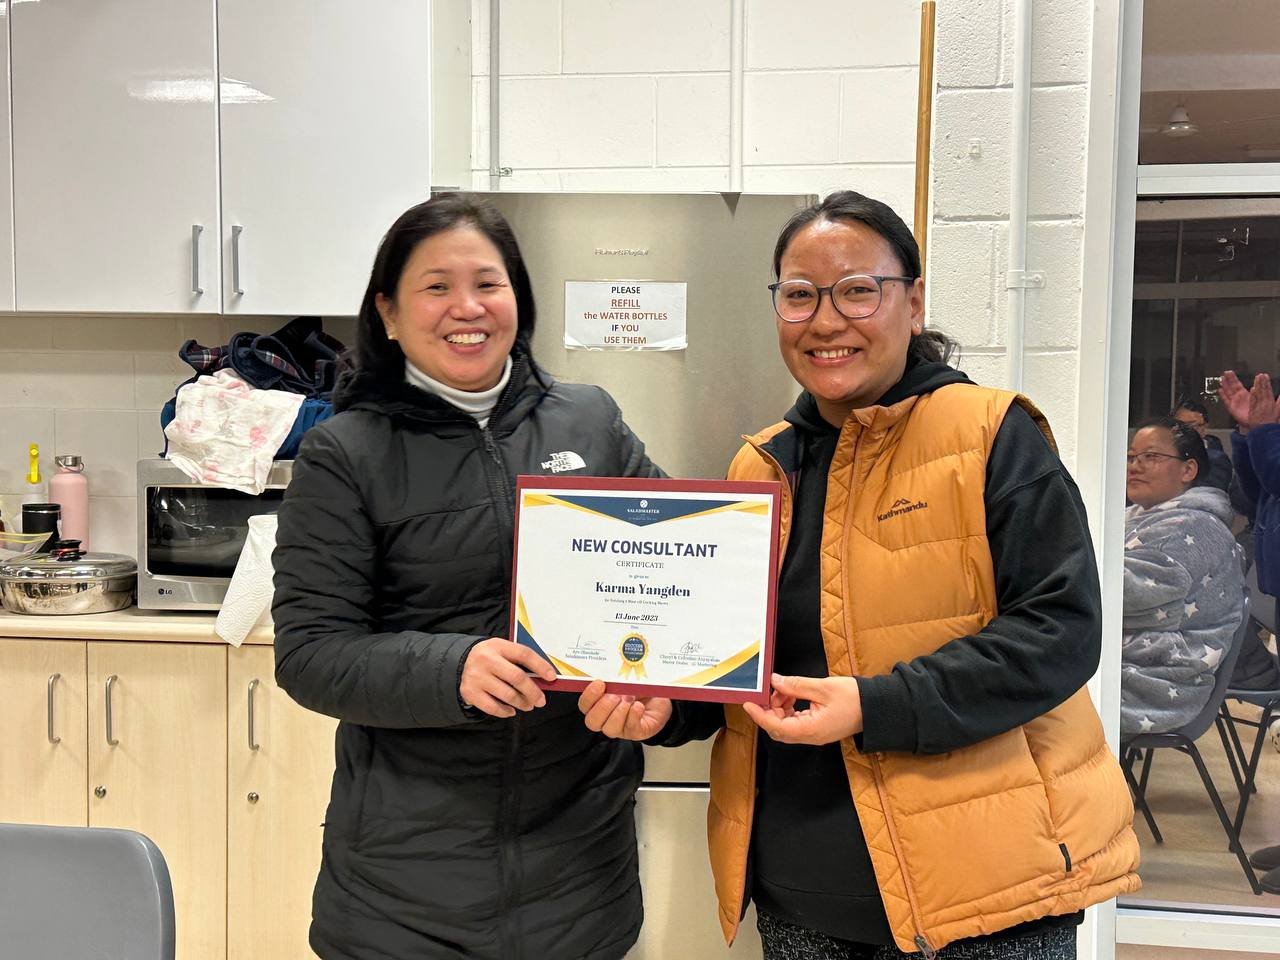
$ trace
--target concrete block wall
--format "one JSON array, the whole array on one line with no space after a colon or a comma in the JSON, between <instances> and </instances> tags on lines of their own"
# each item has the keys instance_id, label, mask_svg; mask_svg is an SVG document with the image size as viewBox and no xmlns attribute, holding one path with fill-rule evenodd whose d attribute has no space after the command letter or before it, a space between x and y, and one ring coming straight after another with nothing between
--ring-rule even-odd
<instances>
[{"instance_id":1,"label":"concrete block wall","mask_svg":"<svg viewBox=\"0 0 1280 960\"><path fill-rule=\"evenodd\" d=\"M931 233L929 243L930 322L959 339L965 351L961 366L977 381L1007 387L1008 247L1012 133L1014 15L1012 0L941 0L938 5ZM1067 465L1074 464L1076 444L1078 347L1080 342L1085 164L1092 10L1087 0L1033 0L1031 156L1026 266L1045 275L1045 287L1027 291L1023 389L1049 416Z\"/></svg>"},{"instance_id":2,"label":"concrete block wall","mask_svg":"<svg viewBox=\"0 0 1280 960\"><path fill-rule=\"evenodd\" d=\"M725 0L520 0L502 4L500 74L501 166L512 167L513 175L502 180L502 190L700 191L729 189L731 3ZM744 46L743 187L750 192L822 194L849 186L892 204L910 223L913 197L919 14L918 0L746 0ZM487 0L473 0L473 186L489 189L489 29Z\"/></svg>"}]
</instances>

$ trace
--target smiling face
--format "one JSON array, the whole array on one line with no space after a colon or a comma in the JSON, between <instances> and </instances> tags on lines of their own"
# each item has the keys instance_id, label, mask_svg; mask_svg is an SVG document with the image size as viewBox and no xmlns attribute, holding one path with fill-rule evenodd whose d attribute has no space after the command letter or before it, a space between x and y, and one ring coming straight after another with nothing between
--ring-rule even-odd
<instances>
[{"instance_id":1,"label":"smiling face","mask_svg":"<svg viewBox=\"0 0 1280 960\"><path fill-rule=\"evenodd\" d=\"M517 303L500 251L483 233L471 226L460 226L434 234L423 241L410 253L392 299L378 293L376 304L389 338L397 340L409 362L427 375L456 389L475 392L493 388L499 381L517 333Z\"/></svg>"},{"instance_id":2,"label":"smiling face","mask_svg":"<svg viewBox=\"0 0 1280 960\"><path fill-rule=\"evenodd\" d=\"M813 396L824 419L839 427L852 410L873 404L904 375L909 337L922 331L924 316L924 281L916 279L913 284L885 280L879 308L869 317L852 321L838 313L825 293L813 318L792 324L777 318L780 351L790 373ZM807 280L823 288L851 275L902 275L905 271L888 242L871 228L859 222L818 219L797 232L784 252L779 265L779 280Z\"/></svg>"},{"instance_id":3,"label":"smiling face","mask_svg":"<svg viewBox=\"0 0 1280 960\"><path fill-rule=\"evenodd\" d=\"M1127 469L1126 495L1130 501L1146 509L1176 497L1191 487L1197 475L1198 467L1195 461L1182 458L1178 453L1169 430L1159 427L1147 427L1136 432L1130 445L1128 453L1131 459Z\"/></svg>"}]
</instances>

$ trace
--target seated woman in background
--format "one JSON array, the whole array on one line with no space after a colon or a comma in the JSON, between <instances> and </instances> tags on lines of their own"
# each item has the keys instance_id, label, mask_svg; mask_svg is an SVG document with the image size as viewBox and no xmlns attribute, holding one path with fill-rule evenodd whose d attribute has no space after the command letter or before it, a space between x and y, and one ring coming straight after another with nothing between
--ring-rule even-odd
<instances>
[{"instance_id":1,"label":"seated woman in background","mask_svg":"<svg viewBox=\"0 0 1280 960\"><path fill-rule=\"evenodd\" d=\"M1243 603L1241 551L1228 528L1233 513L1226 492L1203 484L1210 468L1205 446L1195 429L1167 416L1146 424L1133 436L1128 455L1127 495L1132 503L1126 514L1121 732L1127 734L1170 731L1195 718L1211 695L1217 667L1227 651L1241 620Z\"/></svg>"}]
</instances>

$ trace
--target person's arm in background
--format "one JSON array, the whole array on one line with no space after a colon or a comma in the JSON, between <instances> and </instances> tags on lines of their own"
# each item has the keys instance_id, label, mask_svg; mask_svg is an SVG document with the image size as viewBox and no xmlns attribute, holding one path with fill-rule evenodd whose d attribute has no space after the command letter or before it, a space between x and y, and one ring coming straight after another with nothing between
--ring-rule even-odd
<instances>
[{"instance_id":1,"label":"person's arm in background","mask_svg":"<svg viewBox=\"0 0 1280 960\"><path fill-rule=\"evenodd\" d=\"M277 546L273 556L275 592L274 606L276 681L292 698L309 709L347 721L373 726L406 728L457 725L479 718L482 712L497 716L514 715L514 706L491 699L495 675L509 675L510 694L531 698L514 705L526 710L546 699L525 675L526 668L553 677L550 666L521 645L466 634L379 630L373 615L378 571L376 528L364 508L357 483L341 445L323 425L306 433L279 516ZM464 669L470 664L468 685L472 710L463 701Z\"/></svg>"},{"instance_id":2,"label":"person's arm in background","mask_svg":"<svg viewBox=\"0 0 1280 960\"><path fill-rule=\"evenodd\" d=\"M1246 438L1249 464L1259 490L1272 497L1280 497L1280 423L1268 423L1251 428Z\"/></svg>"},{"instance_id":3,"label":"person's arm in background","mask_svg":"<svg viewBox=\"0 0 1280 960\"><path fill-rule=\"evenodd\" d=\"M1232 370L1223 372L1218 395L1228 413L1237 422L1237 430L1232 433L1233 453L1243 492L1256 506L1263 492L1273 496L1280 492L1280 439L1274 435L1276 426L1280 421L1280 401L1274 396L1269 375L1259 373L1247 390Z\"/></svg>"}]
</instances>

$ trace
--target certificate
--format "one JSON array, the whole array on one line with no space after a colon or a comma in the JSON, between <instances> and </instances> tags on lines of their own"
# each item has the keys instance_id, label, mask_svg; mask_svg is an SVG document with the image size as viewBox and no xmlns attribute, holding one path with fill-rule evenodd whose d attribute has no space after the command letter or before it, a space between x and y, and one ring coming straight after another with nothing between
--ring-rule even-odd
<instances>
[{"instance_id":1,"label":"certificate","mask_svg":"<svg viewBox=\"0 0 1280 960\"><path fill-rule=\"evenodd\" d=\"M517 482L511 637L544 657L558 671L556 681L541 686L555 690L581 690L594 679L605 679L611 691L688 700L766 703L773 652L780 483L523 476Z\"/></svg>"}]
</instances>

